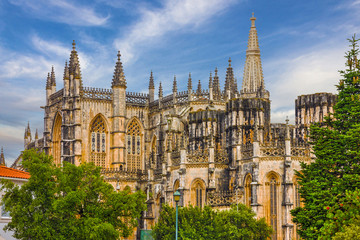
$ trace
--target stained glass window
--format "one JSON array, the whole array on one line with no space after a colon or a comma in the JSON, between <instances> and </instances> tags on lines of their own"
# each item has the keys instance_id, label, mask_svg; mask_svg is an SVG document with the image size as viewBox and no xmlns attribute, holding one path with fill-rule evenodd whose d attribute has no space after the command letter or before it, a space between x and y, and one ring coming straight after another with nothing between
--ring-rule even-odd
<instances>
[{"instance_id":1,"label":"stained glass window","mask_svg":"<svg viewBox=\"0 0 360 240\"><path fill-rule=\"evenodd\" d=\"M127 156L126 160L127 162L126 166L128 170L131 170L142 169L141 158L142 160L142 134L141 127L139 123L136 119L133 119L129 124L126 132L127 138L127 147L126 145L127 151Z\"/></svg>"},{"instance_id":2,"label":"stained glass window","mask_svg":"<svg viewBox=\"0 0 360 240\"><path fill-rule=\"evenodd\" d=\"M105 122L101 116L97 116L93 122L90 128L91 136L91 145L90 162L92 162L97 166L105 167L106 159L106 138L107 134L105 126Z\"/></svg>"}]
</instances>

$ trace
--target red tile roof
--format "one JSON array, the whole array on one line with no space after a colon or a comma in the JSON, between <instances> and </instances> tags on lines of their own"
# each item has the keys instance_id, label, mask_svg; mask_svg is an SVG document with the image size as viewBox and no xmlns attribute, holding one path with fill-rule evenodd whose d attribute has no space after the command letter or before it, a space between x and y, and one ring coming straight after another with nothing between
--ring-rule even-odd
<instances>
[{"instance_id":1,"label":"red tile roof","mask_svg":"<svg viewBox=\"0 0 360 240\"><path fill-rule=\"evenodd\" d=\"M6 167L4 166L0 166L0 178L3 177L15 178L28 179L30 178L30 174L27 172L11 168Z\"/></svg>"}]
</instances>

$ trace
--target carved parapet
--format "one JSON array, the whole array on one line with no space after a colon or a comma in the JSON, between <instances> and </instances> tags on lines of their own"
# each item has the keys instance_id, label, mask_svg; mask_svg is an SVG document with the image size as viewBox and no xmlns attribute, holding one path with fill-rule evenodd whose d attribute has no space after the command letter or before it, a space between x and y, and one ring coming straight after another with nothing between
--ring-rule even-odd
<instances>
[{"instance_id":1,"label":"carved parapet","mask_svg":"<svg viewBox=\"0 0 360 240\"><path fill-rule=\"evenodd\" d=\"M204 163L208 162L209 154L209 153L208 149L203 150L199 149L199 150L192 151L188 154L187 159L187 163Z\"/></svg>"},{"instance_id":2,"label":"carved parapet","mask_svg":"<svg viewBox=\"0 0 360 240\"><path fill-rule=\"evenodd\" d=\"M283 156L285 155L285 144L282 142L267 142L269 143L262 144L260 147L260 155L263 157Z\"/></svg>"},{"instance_id":3,"label":"carved parapet","mask_svg":"<svg viewBox=\"0 0 360 240\"><path fill-rule=\"evenodd\" d=\"M214 159L215 163L218 163L225 164L229 162L229 160L227 152L225 149L222 149L218 151L215 151L215 155Z\"/></svg>"},{"instance_id":4,"label":"carved parapet","mask_svg":"<svg viewBox=\"0 0 360 240\"><path fill-rule=\"evenodd\" d=\"M242 194L239 190L238 192L232 191L224 191L218 192L212 191L208 193L207 200L207 204L213 207L224 206L229 206L236 203L242 196Z\"/></svg>"},{"instance_id":5,"label":"carved parapet","mask_svg":"<svg viewBox=\"0 0 360 240\"><path fill-rule=\"evenodd\" d=\"M177 104L183 104L188 102L188 95L187 91L185 91L177 93L176 100Z\"/></svg>"},{"instance_id":6,"label":"carved parapet","mask_svg":"<svg viewBox=\"0 0 360 240\"><path fill-rule=\"evenodd\" d=\"M112 90L110 89L94 88L88 87L84 87L81 91L80 93L81 97L85 99L98 100L104 100L111 101L112 99Z\"/></svg>"},{"instance_id":7,"label":"carved parapet","mask_svg":"<svg viewBox=\"0 0 360 240\"><path fill-rule=\"evenodd\" d=\"M146 106L149 96L148 94L132 92L126 92L126 104L131 105L142 106Z\"/></svg>"}]
</instances>

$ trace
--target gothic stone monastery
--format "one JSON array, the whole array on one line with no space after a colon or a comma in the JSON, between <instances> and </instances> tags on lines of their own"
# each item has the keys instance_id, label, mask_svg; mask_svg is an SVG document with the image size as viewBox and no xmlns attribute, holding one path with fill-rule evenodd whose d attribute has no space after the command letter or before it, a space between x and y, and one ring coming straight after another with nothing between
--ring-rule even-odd
<instances>
[{"instance_id":1,"label":"gothic stone monastery","mask_svg":"<svg viewBox=\"0 0 360 240\"><path fill-rule=\"evenodd\" d=\"M189 73L187 91L179 92L174 77L172 94L163 97L161 82L158 89L158 99L154 98L154 79L151 71L148 94L130 92L126 91L126 80L119 52L110 89L100 89L83 86L78 55L74 43L69 62L65 64L63 79L64 88L57 91L54 68L48 76L46 84L46 105L44 109L44 129L43 138L39 138L37 133L33 141L29 125L25 132L25 148L38 148L53 156L56 164L66 161L76 164L87 161L101 167L106 181L110 182L118 191L128 186L133 190L140 189L147 193L147 209L140 222L140 228L149 230L159 216L159 212L163 203L173 204L173 193L178 189L181 194L180 205L192 204L200 207L208 205L218 208L228 208L231 204L242 203L251 207L259 217L265 217L267 222L275 229L272 239L296 239L295 227L291 220L290 210L300 204L297 184L293 169L300 170L300 162L310 162L312 157L309 146L306 142L306 135L311 122L321 122L330 111L337 97L329 93L322 93L299 96L295 103L296 119L294 124L270 122L270 94L265 88L260 55L260 51L255 23L256 18L252 16L247 49L242 86L239 92L230 59L226 74L224 90L220 89L220 82L217 69L210 75L207 90L203 89L199 81L197 88L193 90L192 79Z\"/></svg>"}]
</instances>

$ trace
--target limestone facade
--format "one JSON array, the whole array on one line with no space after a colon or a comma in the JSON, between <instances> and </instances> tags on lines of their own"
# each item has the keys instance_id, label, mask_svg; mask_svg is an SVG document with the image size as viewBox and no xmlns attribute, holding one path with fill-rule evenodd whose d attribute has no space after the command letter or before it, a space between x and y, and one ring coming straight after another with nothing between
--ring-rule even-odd
<instances>
[{"instance_id":1,"label":"limestone facade","mask_svg":"<svg viewBox=\"0 0 360 240\"><path fill-rule=\"evenodd\" d=\"M300 201L294 170L300 170L300 162L311 162L313 157L306 141L306 132L311 122L322 122L324 116L333 111L332 106L336 100L334 95L324 93L320 94L301 96L296 100L296 126L285 123L270 123L270 93L266 90L262 70L259 45L255 23L256 18L252 16L242 86L239 92L230 59L226 74L225 88L220 90L220 82L217 69L209 76L209 88L205 91L199 82L196 90L193 90L191 74L189 74L187 91L177 92L177 81L174 77L172 94L164 96L160 82L158 99L155 99L154 75L150 73L148 94L127 92L126 81L119 51L115 69L111 89L100 89L83 86L78 56L74 42L69 63L65 64L63 79L65 88L56 91L56 82L54 68L47 77L46 92L46 105L44 109L44 129L43 138L32 141L31 134L25 132L25 148L36 147L53 156L56 164L67 161L77 165L83 162L91 162L102 167L104 176L118 191L128 186L133 190L140 189L146 192L148 208L140 222L140 229L149 229L159 215L162 203L173 204L173 193L178 189L181 194L180 205L190 204L200 206L209 205L219 208L227 208L232 204L242 203L251 207L259 217L265 217L267 222L275 229L272 239L296 239L295 227L291 220L290 210L299 205Z\"/></svg>"}]
</instances>

